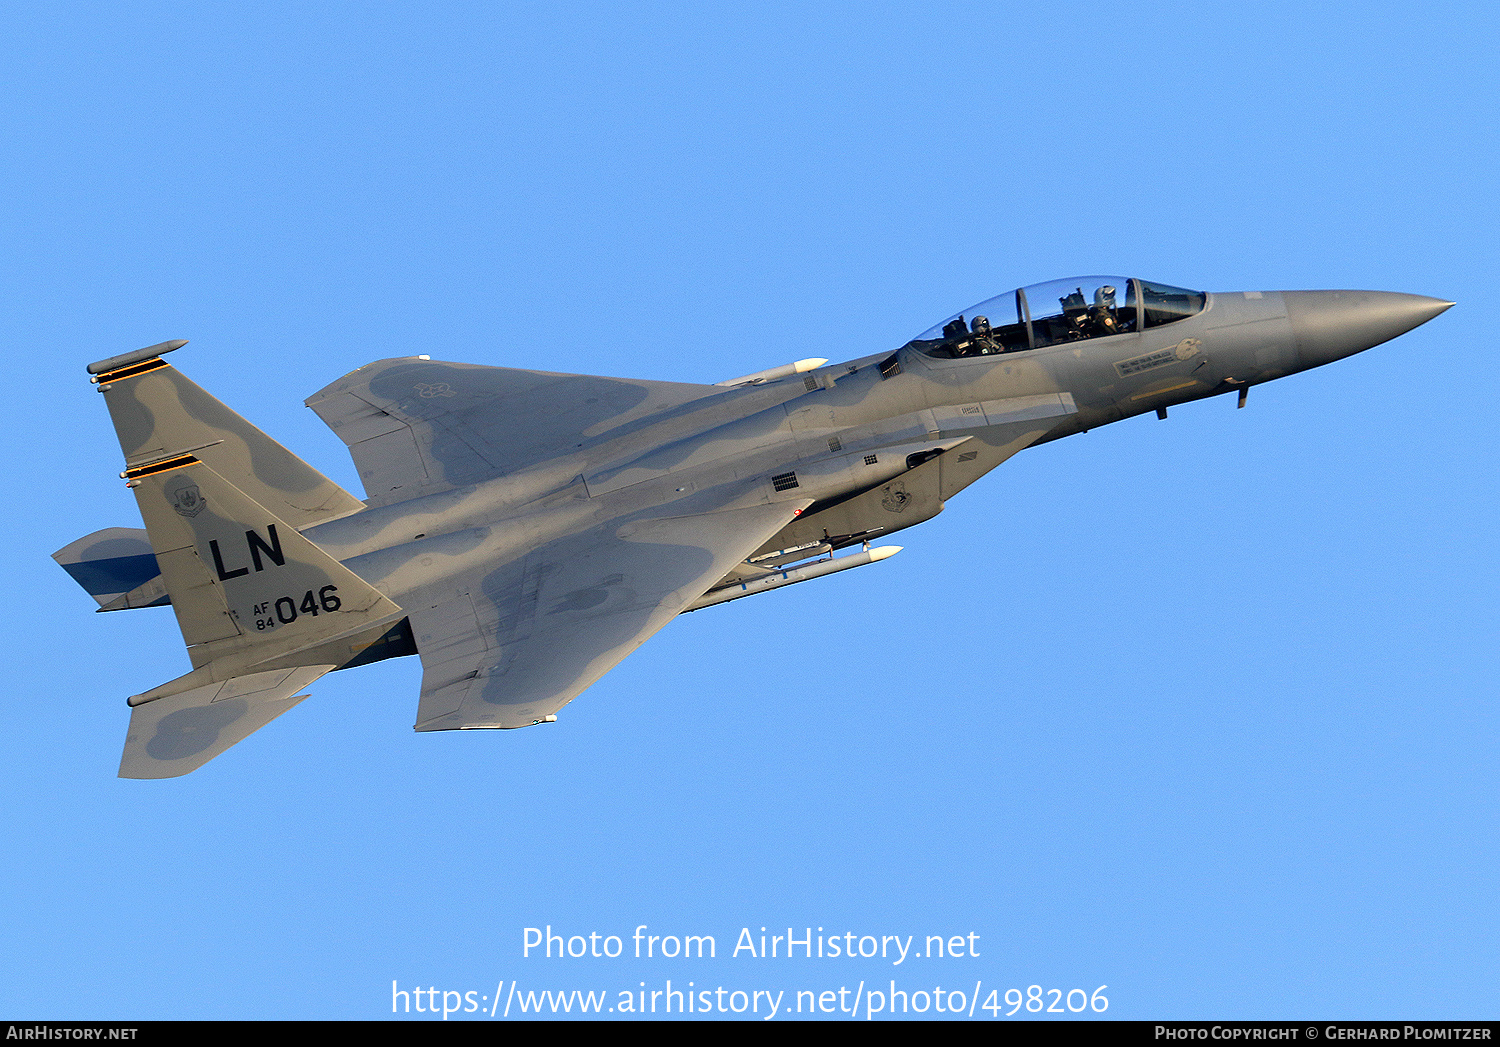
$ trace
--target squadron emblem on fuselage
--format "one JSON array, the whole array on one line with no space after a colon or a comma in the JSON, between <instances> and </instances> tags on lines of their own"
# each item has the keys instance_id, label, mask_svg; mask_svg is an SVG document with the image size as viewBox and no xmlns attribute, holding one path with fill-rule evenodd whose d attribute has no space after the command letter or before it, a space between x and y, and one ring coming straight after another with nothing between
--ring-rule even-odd
<instances>
[{"instance_id":1,"label":"squadron emblem on fuselage","mask_svg":"<svg viewBox=\"0 0 1500 1047\"><path fill-rule=\"evenodd\" d=\"M898 481L887 486L881 501L882 507L887 511L894 513L904 512L913 497L906 489L904 482Z\"/></svg>"}]
</instances>

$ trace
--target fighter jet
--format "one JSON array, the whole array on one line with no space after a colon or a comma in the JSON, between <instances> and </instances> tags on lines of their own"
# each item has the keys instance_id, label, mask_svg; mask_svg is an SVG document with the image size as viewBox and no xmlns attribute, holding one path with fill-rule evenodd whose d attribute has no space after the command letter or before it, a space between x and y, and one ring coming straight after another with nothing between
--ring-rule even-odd
<instances>
[{"instance_id":1,"label":"fighter jet","mask_svg":"<svg viewBox=\"0 0 1500 1047\"><path fill-rule=\"evenodd\" d=\"M962 311L897 348L838 364L811 358L710 385L562 374L407 357L376 361L346 375L305 401L348 446L368 497L359 500L200 388L162 358L186 343L170 341L87 365L116 428L145 529L109 528L73 542L53 556L108 611L171 604L188 650L191 672L128 699L130 722L119 774L129 778L171 778L194 770L304 699L304 689L328 672L415 653L424 667L415 730L524 727L544 723L677 615L881 561L901 547L871 543L934 517L953 496L1021 450L1136 415L1215 395L1234 394L1243 408L1249 387L1360 352L1426 323L1454 303L1410 294L1344 290L1205 293L1128 277L1092 276L1024 287Z\"/></svg>"}]
</instances>

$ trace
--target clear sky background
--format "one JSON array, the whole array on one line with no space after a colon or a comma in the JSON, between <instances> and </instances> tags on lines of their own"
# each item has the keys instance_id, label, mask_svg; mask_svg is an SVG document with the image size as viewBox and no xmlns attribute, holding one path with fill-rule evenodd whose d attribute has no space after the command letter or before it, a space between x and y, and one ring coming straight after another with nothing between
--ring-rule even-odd
<instances>
[{"instance_id":1,"label":"clear sky background","mask_svg":"<svg viewBox=\"0 0 1500 1047\"><path fill-rule=\"evenodd\" d=\"M770 989L921 989L1012 989L1106 990L1109 1018L1500 1017L1496 639L1497 15L1492 3L635 5L11 3L0 34L0 329L8 356L6 620L0 724L0 1018L358 1017L390 1015L391 985L459 991L570 989ZM1018 285L1098 271L1211 290L1365 287L1454 298L1457 308L1392 344L1252 391L1245 411L1220 397L1026 451L895 541L906 551L881 565L680 618L541 729L413 735L420 665L410 658L325 677L295 710L189 777L158 782L117 780L126 698L189 668L169 610L101 615L47 554L92 529L140 524L106 412L82 370L87 362L174 337L193 340L171 362L338 481L363 494L343 446L300 401L349 369L388 355L706 383L811 355L843 360L897 346L941 317ZM730 955L741 928L862 936L974 935L979 958L762 960ZM624 938L621 958L522 958L524 927ZM655 935L714 934L716 960L635 960L629 936L642 923Z\"/></svg>"}]
</instances>

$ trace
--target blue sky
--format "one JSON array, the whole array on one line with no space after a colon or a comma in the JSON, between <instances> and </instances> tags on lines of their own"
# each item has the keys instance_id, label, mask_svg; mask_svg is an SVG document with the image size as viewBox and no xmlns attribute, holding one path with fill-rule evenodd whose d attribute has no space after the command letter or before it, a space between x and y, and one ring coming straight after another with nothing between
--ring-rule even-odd
<instances>
[{"instance_id":1,"label":"blue sky","mask_svg":"<svg viewBox=\"0 0 1500 1047\"><path fill-rule=\"evenodd\" d=\"M4 649L0 1011L12 1018L388 1017L392 986L460 992L663 989L783 990L782 1019L800 991L979 989L977 1018L991 989L1104 990L1110 1018L1497 1017L1495 442L1496 14L1490 4L754 5L11 4L0 39L3 337L11 352L9 642ZM47 554L97 527L138 524L106 413L82 372L86 362L173 337L193 340L172 362L342 484L360 490L345 450L300 400L369 359L409 354L505 366L707 383L806 356L846 359L896 346L945 315L1018 285L1099 271L1212 290L1356 287L1446 296L1459 307L1393 344L1253 391L1244 412L1223 397L1028 450L957 498L882 565L681 618L541 729L415 736L416 659L331 675L298 708L190 777L157 783L115 779L129 696L188 667L168 611L99 615ZM742 928L860 937L976 935L977 957L763 959L731 954ZM622 938L621 958L522 956L525 927ZM714 935L714 960L635 959L630 935Z\"/></svg>"}]
</instances>

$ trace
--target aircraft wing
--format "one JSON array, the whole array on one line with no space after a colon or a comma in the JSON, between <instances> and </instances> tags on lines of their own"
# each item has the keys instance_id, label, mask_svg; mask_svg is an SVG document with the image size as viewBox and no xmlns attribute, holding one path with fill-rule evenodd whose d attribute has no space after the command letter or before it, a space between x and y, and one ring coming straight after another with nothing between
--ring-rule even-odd
<instances>
[{"instance_id":1,"label":"aircraft wing","mask_svg":"<svg viewBox=\"0 0 1500 1047\"><path fill-rule=\"evenodd\" d=\"M446 362L410 357L378 361L351 372L305 401L348 446L373 506L487 480L629 432L634 422L690 402L726 392L717 386L573 375Z\"/></svg>"},{"instance_id":2,"label":"aircraft wing","mask_svg":"<svg viewBox=\"0 0 1500 1047\"><path fill-rule=\"evenodd\" d=\"M795 517L809 502L781 502L674 517L617 518L540 546L509 562L488 565L442 590L404 599L425 671L416 729L513 728L544 721L611 669Z\"/></svg>"}]
</instances>

